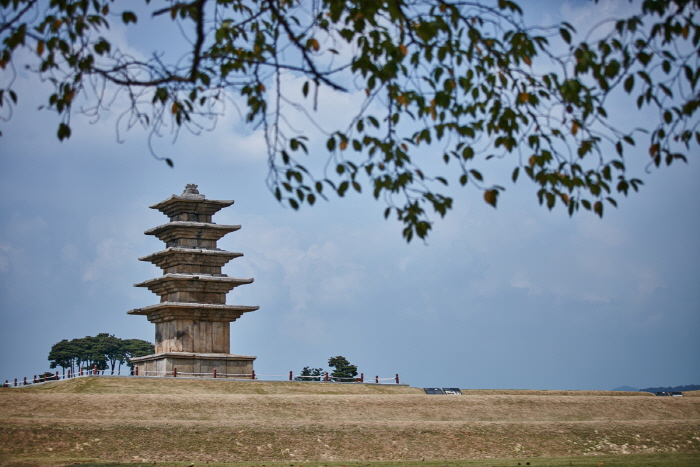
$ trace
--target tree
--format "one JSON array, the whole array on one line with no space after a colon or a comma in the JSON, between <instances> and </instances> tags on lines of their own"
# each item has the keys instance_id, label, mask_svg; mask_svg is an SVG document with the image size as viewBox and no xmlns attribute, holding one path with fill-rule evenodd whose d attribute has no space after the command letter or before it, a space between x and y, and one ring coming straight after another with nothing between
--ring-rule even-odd
<instances>
[{"instance_id":1,"label":"tree","mask_svg":"<svg viewBox=\"0 0 700 467\"><path fill-rule=\"evenodd\" d=\"M245 108L245 121L264 130L268 148L269 186L277 199L296 209L334 192L339 196L366 188L386 202L385 216L395 215L404 225L405 240L428 235L432 215L444 216L454 203L443 187L448 184L471 185L483 193L484 200L495 207L504 187L483 174L489 160L508 159L514 182L523 174L533 182L539 202L551 209L560 204L572 215L582 208L603 216L604 204L617 205L616 197L638 190L643 181L628 175L626 155L648 154L651 167L683 159L700 140L697 122L700 27L696 19L700 0L639 0L639 14L602 23L580 35L566 22L546 27L526 24L521 6L509 0L392 0L382 1L206 0L149 2L137 5L156 26L180 31L185 38L179 58L169 61L170 38L144 57L132 55L108 35L110 21L118 21L133 30L140 17L113 0L0 0L0 65L8 76L0 91L0 103L8 119L20 99L14 86L17 65L27 62L26 68L54 86L46 105L59 116L57 136L61 140L71 136L71 119L80 112L96 120L113 102L125 100L128 110L120 117L126 127L141 125L155 138L171 131L175 138L181 129L198 133L214 124L230 103ZM332 93L355 92L364 99L341 128L326 128L312 118L319 98ZM608 117L609 100L618 95L629 96L629 108L650 109L658 114L652 128L630 129ZM328 154L323 165L300 159L310 145L306 135L288 122L306 115L323 131ZM433 160L444 162L445 168L435 170ZM643 149L633 152L641 136Z\"/></svg>"},{"instance_id":2,"label":"tree","mask_svg":"<svg viewBox=\"0 0 700 467\"><path fill-rule=\"evenodd\" d=\"M323 368L311 368L307 366L304 367L299 376L295 377L295 381L321 381L321 377L325 372Z\"/></svg>"},{"instance_id":3,"label":"tree","mask_svg":"<svg viewBox=\"0 0 700 467\"><path fill-rule=\"evenodd\" d=\"M100 333L93 338L93 352L97 353L100 357L100 360L103 361L107 368L100 368L103 369L111 368L111 374L114 374L115 366L118 361L124 361L124 356L123 347L121 339L107 333Z\"/></svg>"},{"instance_id":4,"label":"tree","mask_svg":"<svg viewBox=\"0 0 700 467\"><path fill-rule=\"evenodd\" d=\"M106 359L100 348L98 338L89 336L84 337L70 340L72 341L63 340L53 346L49 354L50 368L55 368L61 365L65 376L65 369L70 367L72 372L84 367L92 367L97 364L99 369L106 369L105 363Z\"/></svg>"},{"instance_id":5,"label":"tree","mask_svg":"<svg viewBox=\"0 0 700 467\"><path fill-rule=\"evenodd\" d=\"M81 339L77 339L80 351L79 350L78 357L81 363L86 367L92 369L96 367L98 371L105 371L108 367L108 358L106 354L108 350L105 339L110 334L103 333L96 336L87 336Z\"/></svg>"},{"instance_id":6,"label":"tree","mask_svg":"<svg viewBox=\"0 0 700 467\"><path fill-rule=\"evenodd\" d=\"M48 356L50 362L50 368L55 368L59 366L62 368L64 377L65 375L65 370L69 367L73 373L75 370L75 362L77 349L74 343L64 339L53 345Z\"/></svg>"},{"instance_id":7,"label":"tree","mask_svg":"<svg viewBox=\"0 0 700 467\"><path fill-rule=\"evenodd\" d=\"M328 365L334 369L331 375L334 379L334 380L342 382L344 380L353 382L358 373L356 365L351 365L348 360L344 357L340 356L329 358Z\"/></svg>"},{"instance_id":8,"label":"tree","mask_svg":"<svg viewBox=\"0 0 700 467\"><path fill-rule=\"evenodd\" d=\"M134 365L131 361L131 358L140 357L153 354L155 353L155 346L150 342L138 339L129 339L124 342L124 352L128 366L133 372Z\"/></svg>"}]
</instances>

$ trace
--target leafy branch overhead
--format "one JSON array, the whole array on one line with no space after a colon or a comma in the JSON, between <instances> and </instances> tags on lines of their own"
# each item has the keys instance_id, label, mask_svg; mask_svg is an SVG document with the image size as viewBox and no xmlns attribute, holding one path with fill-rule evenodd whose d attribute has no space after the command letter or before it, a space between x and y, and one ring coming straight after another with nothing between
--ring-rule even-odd
<instances>
[{"instance_id":1,"label":"leafy branch overhead","mask_svg":"<svg viewBox=\"0 0 700 467\"><path fill-rule=\"evenodd\" d=\"M512 1L367 0L208 0L129 3L110 0L0 0L0 67L4 70L0 93L1 116L7 120L20 100L16 87L17 68L22 65L54 86L46 105L59 114L58 139L71 137L71 117L81 113L96 117L125 100L127 105L119 120L127 127L141 124L155 137L184 130L197 133L210 127L231 105L243 107L245 121L266 133L270 187L277 198L296 209L332 192L340 196L365 189L386 203L385 216L396 216L404 225L404 238L427 237L433 214L444 216L454 203L445 185L471 185L482 192L484 201L495 206L504 188L485 174L489 159L506 160L514 182L523 174L534 182L539 202L551 208L560 203L572 214L583 208L602 216L605 204L615 205L617 196L637 190L642 182L628 175L625 156L643 154L652 166L686 159L692 145L700 143L697 119L700 27L696 19L700 0L638 1L638 15L599 24L592 31L576 31L568 22L546 27L526 24L521 7ZM183 34L186 40L175 60L166 60L168 44L154 44L148 54L136 56L110 37L109 22L121 22L128 31L142 21ZM319 99L334 93L350 93L363 99L341 127L327 128L314 118ZM628 97L631 111L650 110L657 116L651 128L629 129L608 116L612 98ZM327 153L322 165L303 157L311 143L296 123L302 114L324 135Z\"/></svg>"}]
</instances>

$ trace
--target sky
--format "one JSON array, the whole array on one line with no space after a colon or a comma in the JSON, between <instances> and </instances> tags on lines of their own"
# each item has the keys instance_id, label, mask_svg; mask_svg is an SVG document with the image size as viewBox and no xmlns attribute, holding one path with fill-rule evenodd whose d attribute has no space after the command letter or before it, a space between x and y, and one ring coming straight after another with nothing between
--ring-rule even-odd
<instances>
[{"instance_id":1,"label":"sky","mask_svg":"<svg viewBox=\"0 0 700 467\"><path fill-rule=\"evenodd\" d=\"M175 161L173 170L150 155L146 135L135 129L116 138L117 116L108 114L96 122L74 118L72 138L60 144L55 137L56 115L36 109L41 103L40 84L20 73L16 82L22 105L0 127L0 380L26 377L48 370L47 355L55 342L106 332L124 338L154 339L154 326L143 316L127 316L126 311L157 303L157 295L132 285L160 275L160 269L136 259L164 248L162 242L142 232L168 221L164 215L147 207L182 191L187 183L195 183L208 199L234 199L236 204L217 213L215 223L243 225L218 243L220 248L245 254L224 266L225 274L256 280L229 293L228 303L261 307L231 324L231 353L257 356L254 368L260 379L282 379L306 366L326 368L329 357L344 356L367 377L390 378L399 373L401 382L418 387L607 390L624 385L638 388L700 384L700 208L700 164L696 158L646 173L647 156L641 148L629 165L646 182L641 192L619 200L619 209L608 208L603 219L584 212L572 218L560 209L551 212L538 205L533 185L523 178L500 196L497 210L486 205L476 189L454 189L455 206L445 219L436 219L428 241L405 244L398 221L383 218L384 205L367 194L350 194L295 211L278 203L266 187L266 151L261 133L243 125L234 111L219 121L215 131L155 142L155 152ZM541 11L579 23L615 10L614 3L578 2L544 3ZM330 120L352 105L352 96L323 96L317 115ZM323 160L325 142L311 141L310 161ZM612 110L631 122L645 118L623 106ZM119 39L137 51L144 37Z\"/></svg>"}]
</instances>

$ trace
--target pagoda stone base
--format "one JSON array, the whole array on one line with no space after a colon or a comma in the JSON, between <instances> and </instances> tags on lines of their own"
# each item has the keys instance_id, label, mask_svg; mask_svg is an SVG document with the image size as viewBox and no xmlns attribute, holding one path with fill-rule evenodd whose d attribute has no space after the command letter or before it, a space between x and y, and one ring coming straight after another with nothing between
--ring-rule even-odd
<instances>
[{"instance_id":1,"label":"pagoda stone base","mask_svg":"<svg viewBox=\"0 0 700 467\"><path fill-rule=\"evenodd\" d=\"M131 359L140 376L173 376L177 368L177 376L188 377L213 377L214 368L217 373L217 378L232 378L247 379L252 378L254 356L214 353L168 352L133 358Z\"/></svg>"}]
</instances>

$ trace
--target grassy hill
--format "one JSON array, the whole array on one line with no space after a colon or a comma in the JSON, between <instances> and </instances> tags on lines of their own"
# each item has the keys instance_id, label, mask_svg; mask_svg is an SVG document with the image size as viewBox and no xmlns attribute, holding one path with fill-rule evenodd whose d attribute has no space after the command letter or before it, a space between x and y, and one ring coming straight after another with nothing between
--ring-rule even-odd
<instances>
[{"instance_id":1,"label":"grassy hill","mask_svg":"<svg viewBox=\"0 0 700 467\"><path fill-rule=\"evenodd\" d=\"M464 396L427 396L421 389L402 386L390 386L284 382L239 382L220 380L151 379L91 377L43 384L35 387L0 389L0 465L13 465L17 462L65 463L91 460L131 462L178 461L209 462L260 461L308 462L315 461L521 458L669 452L700 456L700 391L683 398L664 398L642 393L591 391L466 391Z\"/></svg>"}]
</instances>

